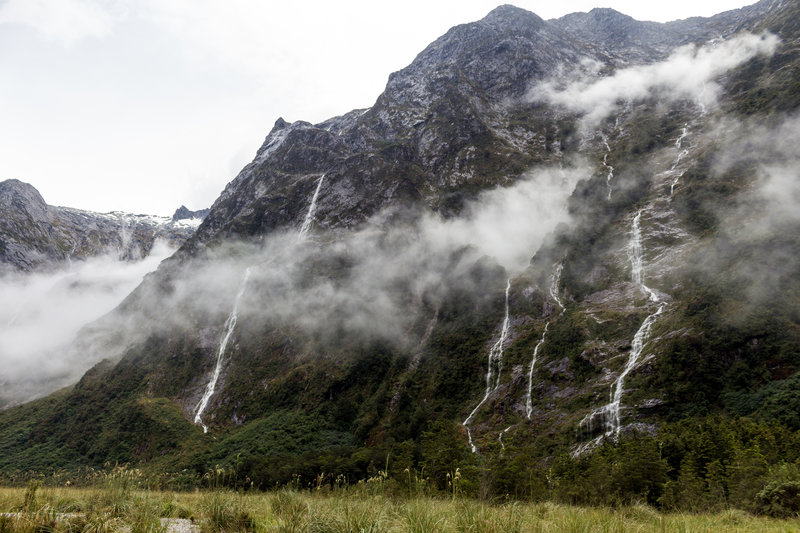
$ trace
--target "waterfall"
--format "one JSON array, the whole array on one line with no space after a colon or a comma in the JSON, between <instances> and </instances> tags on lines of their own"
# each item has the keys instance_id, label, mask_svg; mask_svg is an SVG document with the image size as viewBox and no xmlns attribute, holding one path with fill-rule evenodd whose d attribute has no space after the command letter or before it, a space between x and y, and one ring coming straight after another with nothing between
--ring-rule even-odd
<instances>
[{"instance_id":1,"label":"waterfall","mask_svg":"<svg viewBox=\"0 0 800 533\"><path fill-rule=\"evenodd\" d=\"M534 370L538 357L539 351L544 342L550 325L550 320L545 325L542 336L535 347L528 374L528 383L526 397L526 417L530 420L533 409L532 404L532 396L533 376ZM558 294L558 287L560 283L560 277L563 270L563 263L558 263L554 269L550 286L549 293L551 297L561 309L561 314L563 314L565 308Z\"/></svg>"},{"instance_id":2,"label":"waterfall","mask_svg":"<svg viewBox=\"0 0 800 533\"><path fill-rule=\"evenodd\" d=\"M557 304L560 308L562 314L565 308L559 296L558 291L559 293L560 278L563 271L563 263L559 263L555 266L552 278L552 280L549 291L551 297Z\"/></svg>"},{"instance_id":3,"label":"waterfall","mask_svg":"<svg viewBox=\"0 0 800 533\"><path fill-rule=\"evenodd\" d=\"M632 348L624 369L617 378L611 388L611 401L607 407L606 412L608 415L606 425L607 430L605 434L617 436L621 428L620 404L624 390L624 381L627 376L635 367L638 363L645 344L650 335L652 326L658 317L665 309L666 303L660 301L657 294L649 288L643 287L649 292L650 300L659 304L657 311L646 318L635 335L632 344Z\"/></svg>"},{"instance_id":4,"label":"waterfall","mask_svg":"<svg viewBox=\"0 0 800 533\"><path fill-rule=\"evenodd\" d=\"M474 416L486 401L492 392L498 388L502 370L502 358L504 349L504 345L510 324L509 313L509 293L511 284L509 278L505 292L505 317L502 326L499 340L493 345L488 354L488 366L486 376L486 387L484 396L462 424L467 430L470 447L472 452L476 453L477 449L473 442L469 426Z\"/></svg>"},{"instance_id":5,"label":"waterfall","mask_svg":"<svg viewBox=\"0 0 800 533\"><path fill-rule=\"evenodd\" d=\"M633 219L631 237L627 247L627 254L632 266L631 278L637 289L647 294L649 302L658 304L657 311L647 316L634 336L630 353L622 371L612 384L610 390L609 404L591 412L582 419L579 425L581 431L588 427L591 432L594 426L594 419L599 418L605 422L605 429L604 434L576 448L572 455L577 457L599 444L604 437L610 437L617 438L621 429L621 401L624 391L624 383L626 378L639 362L645 345L650 336L652 327L659 315L663 313L667 305L656 291L644 284L644 279L640 222L642 211L641 209Z\"/></svg>"},{"instance_id":6,"label":"waterfall","mask_svg":"<svg viewBox=\"0 0 800 533\"><path fill-rule=\"evenodd\" d=\"M128 229L128 225L129 221L128 216L122 215L120 222L120 247L118 253L118 259L122 260L125 259L129 249L131 240L131 235Z\"/></svg>"},{"instance_id":7,"label":"waterfall","mask_svg":"<svg viewBox=\"0 0 800 533\"><path fill-rule=\"evenodd\" d=\"M68 271L72 271L72 256L75 252L77 248L77 243L78 242L74 243L72 248L70 252L68 253L67 257L68 267Z\"/></svg>"},{"instance_id":8,"label":"waterfall","mask_svg":"<svg viewBox=\"0 0 800 533\"><path fill-rule=\"evenodd\" d=\"M607 189L607 200L611 200L612 188L612 182L614 175L614 167L607 163L607 159L610 153L611 153L611 149L607 141L604 136L603 141L606 148L606 152L604 155L602 163L608 172L606 177Z\"/></svg>"},{"instance_id":9,"label":"waterfall","mask_svg":"<svg viewBox=\"0 0 800 533\"><path fill-rule=\"evenodd\" d=\"M678 149L682 149L674 162L669 171L674 171L683 158L689 153L688 149L683 149L682 148L682 143L685 138L688 134L688 124L685 124L683 128L680 136L676 139L675 145ZM670 196L674 195L674 189L683 174L684 173L680 173L676 175L671 184L670 191Z\"/></svg>"},{"instance_id":10,"label":"waterfall","mask_svg":"<svg viewBox=\"0 0 800 533\"><path fill-rule=\"evenodd\" d=\"M197 407L194 423L202 425L204 433L207 433L207 427L202 421L201 416L207 406L210 399L214 392L220 373L224 355L228 344L234 331L238 318L239 304L245 292L247 282L251 272L251 268L247 268L234 301L234 306L228 318L225 323L225 333L221 340L217 358L213 374Z\"/></svg>"},{"instance_id":11,"label":"waterfall","mask_svg":"<svg viewBox=\"0 0 800 533\"><path fill-rule=\"evenodd\" d=\"M640 222L642 211L641 209L633 219L631 239L627 248L628 256L632 266L631 279L638 289L647 293L649 301L659 304L657 310L646 318L636 333L632 342L632 348L623 370L611 386L610 395L610 403L603 408L606 421L606 436L617 436L621 428L620 404L624 389L624 381L627 376L637 365L641 356L644 346L650 335L652 326L658 317L665 309L666 305L655 291L644 284L644 279Z\"/></svg>"},{"instance_id":12,"label":"waterfall","mask_svg":"<svg viewBox=\"0 0 800 533\"><path fill-rule=\"evenodd\" d=\"M501 450L505 450L505 446L503 440L503 436L514 426L509 426L502 431L501 431L498 437L498 442L499 442L501 446Z\"/></svg>"},{"instance_id":13,"label":"waterfall","mask_svg":"<svg viewBox=\"0 0 800 533\"><path fill-rule=\"evenodd\" d=\"M682 143L683 139L687 136L688 132L688 123L685 123L682 129L681 135L676 139L675 146L679 149L683 148L682 147Z\"/></svg>"},{"instance_id":14,"label":"waterfall","mask_svg":"<svg viewBox=\"0 0 800 533\"><path fill-rule=\"evenodd\" d=\"M642 252L641 240L640 219L642 212L641 209L633 219L631 239L626 248L627 253L631 266L631 274L632 282L638 287L643 286L643 275Z\"/></svg>"},{"instance_id":15,"label":"waterfall","mask_svg":"<svg viewBox=\"0 0 800 533\"><path fill-rule=\"evenodd\" d=\"M542 336L536 345L534 351L528 374L528 384L526 398L526 417L530 420L533 409L532 402L532 392L534 368L537 361L540 348L544 342L550 324L549 320L545 325Z\"/></svg>"},{"instance_id":16,"label":"waterfall","mask_svg":"<svg viewBox=\"0 0 800 533\"><path fill-rule=\"evenodd\" d=\"M319 194L325 175L326 174L322 174L319 179L309 207L308 211L302 224L299 233L300 238L305 238L309 231L313 222Z\"/></svg>"}]
</instances>

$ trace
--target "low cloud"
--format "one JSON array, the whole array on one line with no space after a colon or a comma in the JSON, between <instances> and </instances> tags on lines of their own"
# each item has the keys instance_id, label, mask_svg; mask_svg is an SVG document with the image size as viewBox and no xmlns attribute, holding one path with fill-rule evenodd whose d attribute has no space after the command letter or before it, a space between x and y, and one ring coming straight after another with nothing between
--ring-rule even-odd
<instances>
[{"instance_id":1,"label":"low cloud","mask_svg":"<svg viewBox=\"0 0 800 533\"><path fill-rule=\"evenodd\" d=\"M657 63L618 69L612 75L601 78L581 72L562 78L538 84L528 92L529 101L544 102L561 106L583 115L585 125L591 128L618 111L623 104L652 97L667 102L682 100L693 101L703 109L710 109L716 105L721 88L714 80L729 70L759 55L772 55L779 44L779 39L771 34L758 35L745 34L721 41L716 40L699 47L692 45L680 47L665 60Z\"/></svg>"},{"instance_id":2,"label":"low cloud","mask_svg":"<svg viewBox=\"0 0 800 533\"><path fill-rule=\"evenodd\" d=\"M65 350L81 328L111 311L139 284L147 273L153 271L173 250L163 243L157 242L147 259L134 263L119 261L114 253L80 262L74 262L68 270L52 273L12 274L0 278L0 301L5 302L0 312L0 406L12 398L24 398L38 394L40 384L53 384L48 391L73 381L99 360L96 355Z\"/></svg>"},{"instance_id":3,"label":"low cloud","mask_svg":"<svg viewBox=\"0 0 800 533\"><path fill-rule=\"evenodd\" d=\"M800 263L798 254L800 227L800 155L796 148L800 142L800 116L764 121L723 121L709 134L719 148L712 157L710 168L699 185L710 191L707 196L696 197L703 220L714 219L715 232L689 262L689 268L698 270L730 292L729 296L743 306L735 315L736 320L747 321L753 312L766 317L765 307L780 312L796 312L796 288ZM736 195L719 195L712 192L729 190L732 186L738 190Z\"/></svg>"},{"instance_id":4,"label":"low cloud","mask_svg":"<svg viewBox=\"0 0 800 533\"><path fill-rule=\"evenodd\" d=\"M572 166L528 173L512 186L486 191L466 207L464 216L447 220L429 212L404 212L398 221L397 213L383 213L360 228L343 233L318 233L305 240L294 231L272 233L257 244L227 243L186 264L165 263L159 274L142 284L125 304L125 311L111 314L111 327L104 326L99 337L84 331L78 348L62 349L79 328L114 307L157 262L158 256L140 264L125 266L106 259L88 262L76 273L5 281L1 287L3 298L27 303L13 314L0 315L6 327L0 357L1 367L15 369L2 375L7 396L16 394L16 399L42 395L63 384L65 375L75 381L91 364L103 358L120 356L126 348L156 334L190 332L211 355L217 351L226 319L233 308L247 268L250 273L240 301L237 330L263 331L275 328L303 333L295 340L348 338L366 342L391 342L403 350L419 341L409 332L432 312L451 290L501 294L506 278L522 271L555 225L569 221L565 205L577 181L591 176L591 168L580 161ZM477 264L498 279L496 288L472 277ZM42 331L52 331L51 339L43 339Z\"/></svg>"},{"instance_id":5,"label":"low cloud","mask_svg":"<svg viewBox=\"0 0 800 533\"><path fill-rule=\"evenodd\" d=\"M175 298L189 302L199 311L221 305L226 312L232 308L245 268L251 268L241 308L243 315L255 320L298 327L315 334L343 331L368 340L375 339L404 343L424 301L434 308L452 286L471 291L500 291L503 287L469 286L466 273L481 261L503 268L509 278L522 271L556 225L569 222L566 203L578 180L590 177L591 169L581 162L563 169L548 169L530 173L512 186L486 191L467 207L463 216L452 219L443 219L432 213L405 213L402 224L385 226L383 213L361 229L337 236L317 235L318 243L304 242L294 233L273 234L256 251L233 247L221 252L219 260L205 261L189 269L192 277L178 279ZM217 316L216 321L221 324L225 316ZM171 304L184 307L184 303Z\"/></svg>"}]
</instances>

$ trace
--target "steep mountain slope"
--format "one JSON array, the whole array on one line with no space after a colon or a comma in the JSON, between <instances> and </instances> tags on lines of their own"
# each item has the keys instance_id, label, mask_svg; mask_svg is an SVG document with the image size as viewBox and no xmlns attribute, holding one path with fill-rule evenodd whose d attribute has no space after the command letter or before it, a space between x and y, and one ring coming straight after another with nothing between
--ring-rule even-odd
<instances>
[{"instance_id":1,"label":"steep mountain slope","mask_svg":"<svg viewBox=\"0 0 800 533\"><path fill-rule=\"evenodd\" d=\"M798 221L787 199L797 197L797 127L798 2L765 2L714 17L657 25L601 9L549 22L511 6L501 6L479 22L454 28L420 54L410 66L393 75L375 105L316 125L278 120L254 159L226 188L192 238L109 317L127 326L125 334L96 325L98 342L115 357L91 370L69 393L4 412L0 418L0 469L135 461L161 468L198 470L246 458L237 471L264 488L323 471L362 477L384 467L399 479L404 468L424 467L438 485L460 465L476 494L555 494L568 500L609 503L612 497L638 498L678 507L693 499L687 478L701 482L698 494L712 494L711 471L731 498L750 499L766 484L766 459L743 481L738 464L769 446L770 463L798 459L788 443L797 441L794 393L800 363Z\"/></svg>"},{"instance_id":2,"label":"steep mountain slope","mask_svg":"<svg viewBox=\"0 0 800 533\"><path fill-rule=\"evenodd\" d=\"M123 259L133 260L140 259L148 255L156 239L162 239L175 247L180 246L194 231L203 217L184 217L179 219L115 212L102 214L62 207L49 206L34 187L18 180L7 180L0 183L0 264L10 269L27 271L45 268L51 268L57 264L99 255L114 251Z\"/></svg>"}]
</instances>

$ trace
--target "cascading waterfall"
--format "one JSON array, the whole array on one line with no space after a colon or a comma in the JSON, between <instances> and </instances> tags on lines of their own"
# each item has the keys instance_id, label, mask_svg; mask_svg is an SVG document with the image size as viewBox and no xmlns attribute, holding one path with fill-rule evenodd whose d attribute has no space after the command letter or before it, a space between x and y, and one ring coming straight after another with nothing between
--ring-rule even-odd
<instances>
[{"instance_id":1,"label":"cascading waterfall","mask_svg":"<svg viewBox=\"0 0 800 533\"><path fill-rule=\"evenodd\" d=\"M688 135L688 123L685 123L682 129L681 135L676 139L675 146L679 149L683 148L682 147L682 142L684 138Z\"/></svg>"},{"instance_id":2,"label":"cascading waterfall","mask_svg":"<svg viewBox=\"0 0 800 533\"><path fill-rule=\"evenodd\" d=\"M504 435L514 426L509 426L502 431L501 431L498 437L498 442L499 442L501 446L501 450L505 450L505 447L503 439Z\"/></svg>"},{"instance_id":3,"label":"cascading waterfall","mask_svg":"<svg viewBox=\"0 0 800 533\"><path fill-rule=\"evenodd\" d=\"M558 293L559 292L560 278L563 271L563 263L559 263L555 266L552 278L552 280L549 291L551 297L557 304L561 310L561 314L566 309L562 302Z\"/></svg>"},{"instance_id":4,"label":"cascading waterfall","mask_svg":"<svg viewBox=\"0 0 800 533\"><path fill-rule=\"evenodd\" d=\"M319 179L305 218L302 224L299 232L299 236L301 239L306 237L311 228L314 218L318 198L323 181L326 174L322 174Z\"/></svg>"},{"instance_id":5,"label":"cascading waterfall","mask_svg":"<svg viewBox=\"0 0 800 533\"><path fill-rule=\"evenodd\" d=\"M528 383L526 397L526 417L530 419L533 411L532 400L533 374L538 357L539 351L544 342L550 325L550 320L545 325L542 336L536 345L534 351L528 374ZM559 263L555 266L549 291L551 297L561 309L561 314L563 314L565 308L558 294L558 288L560 281L560 277L563 270L563 264Z\"/></svg>"},{"instance_id":6,"label":"cascading waterfall","mask_svg":"<svg viewBox=\"0 0 800 533\"><path fill-rule=\"evenodd\" d=\"M612 182L614 175L614 167L608 164L607 161L608 157L611 152L611 149L607 141L604 136L603 141L607 151L604 155L603 160L603 164L606 169L608 173L606 178L607 186L607 200L611 200L612 188Z\"/></svg>"},{"instance_id":7,"label":"cascading waterfall","mask_svg":"<svg viewBox=\"0 0 800 533\"><path fill-rule=\"evenodd\" d=\"M688 134L688 124L685 124L682 130L681 135L676 139L675 146L679 149L681 149L675 161L669 171L674 171L677 166L685 156L689 153L688 149L682 149L682 143ZM674 189L677 184L683 173L680 173L676 175L671 184L670 191L670 196L674 195Z\"/></svg>"},{"instance_id":8,"label":"cascading waterfall","mask_svg":"<svg viewBox=\"0 0 800 533\"><path fill-rule=\"evenodd\" d=\"M225 324L225 333L220 343L214 371L203 395L197 407L194 422L201 425L205 434L208 428L202 421L202 414L206 408L215 389L220 373L225 353L236 326L238 318L239 304L245 292L247 283L250 276L252 267L247 267L235 299L233 308ZM319 179L307 213L298 234L300 239L305 238L309 231L313 222L319 194L325 175L323 173Z\"/></svg>"},{"instance_id":9,"label":"cascading waterfall","mask_svg":"<svg viewBox=\"0 0 800 533\"><path fill-rule=\"evenodd\" d=\"M651 333L652 326L665 309L667 304L661 298L656 291L644 284L640 222L642 211L641 209L633 219L631 238L627 247L627 253L632 267L631 278L636 287L647 294L650 302L659 304L657 310L646 318L634 336L630 353L623 370L612 384L610 391L610 400L608 404L584 417L580 424L581 429L587 426L591 432L593 428L593 422L598 415L605 421L605 431L603 435L577 448L573 455L579 456L600 442L601 438L608 437L618 438L621 427L621 419L620 408L625 379L639 362L644 347Z\"/></svg>"},{"instance_id":10,"label":"cascading waterfall","mask_svg":"<svg viewBox=\"0 0 800 533\"><path fill-rule=\"evenodd\" d=\"M633 340L630 354L623 370L612 385L610 395L610 402L604 409L606 416L606 435L618 435L621 428L620 403L624 390L624 380L638 363L645 343L649 337L653 323L664 310L666 305L655 291L644 284L644 279L640 222L642 211L641 209L634 218L632 226L632 236L627 248L628 256L632 266L632 271L631 275L633 283L641 290L647 293L650 301L659 304L657 311L646 318L635 335Z\"/></svg>"},{"instance_id":11,"label":"cascading waterfall","mask_svg":"<svg viewBox=\"0 0 800 533\"><path fill-rule=\"evenodd\" d=\"M252 269L248 267L245 272L235 299L233 308L228 318L225 323L225 333L220 343L218 354L213 374L197 407L194 422L202 426L204 433L207 433L207 427L202 421L202 414L206 408L211 397L214 393L215 389L221 370L224 355L228 344L234 331L238 318L239 304L245 292L246 286Z\"/></svg>"},{"instance_id":12,"label":"cascading waterfall","mask_svg":"<svg viewBox=\"0 0 800 533\"><path fill-rule=\"evenodd\" d=\"M486 387L484 396L462 424L467 430L470 447L472 452L476 453L477 449L472 439L471 431L469 426L474 416L486 401L490 395L499 385L502 369L502 358L504 349L504 345L510 324L509 311L509 295L511 283L509 278L505 292L505 317L502 326L499 340L493 345L488 354L488 366L486 376Z\"/></svg>"},{"instance_id":13,"label":"cascading waterfall","mask_svg":"<svg viewBox=\"0 0 800 533\"><path fill-rule=\"evenodd\" d=\"M538 342L535 347L531 363L529 368L528 379L528 383L526 397L526 417L530 420L533 411L532 398L533 376L535 366L537 361L540 348L544 342L549 328L550 322L548 321L545 325L541 339Z\"/></svg>"},{"instance_id":14,"label":"cascading waterfall","mask_svg":"<svg viewBox=\"0 0 800 533\"><path fill-rule=\"evenodd\" d=\"M626 250L631 266L631 278L633 283L638 287L643 287L643 267L641 239L640 220L642 211L640 210L634 218L632 225L631 239L628 244Z\"/></svg>"}]
</instances>

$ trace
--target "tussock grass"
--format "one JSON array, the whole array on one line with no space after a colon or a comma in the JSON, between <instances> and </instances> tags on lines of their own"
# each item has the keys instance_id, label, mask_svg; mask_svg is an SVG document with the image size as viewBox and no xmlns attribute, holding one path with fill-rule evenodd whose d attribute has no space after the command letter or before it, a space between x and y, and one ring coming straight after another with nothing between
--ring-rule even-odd
<instances>
[{"instance_id":1,"label":"tussock grass","mask_svg":"<svg viewBox=\"0 0 800 533\"><path fill-rule=\"evenodd\" d=\"M437 498L420 495L406 498L383 495L370 488L352 487L331 491L299 491L287 488L270 493L247 493L218 489L182 493L139 490L129 486L100 486L93 488L0 488L0 514L0 533L50 531L81 532L128 531L133 533L169 531L169 524L161 518L191 518L194 532L377 533L381 532L442 533L596 533L637 532L648 533L671 532L775 532L800 531L800 518L781 520L754 516L739 510L727 510L714 514L690 514L662 513L644 504L617 508L588 508L549 503L508 503L495 505L461 497Z\"/></svg>"}]
</instances>

